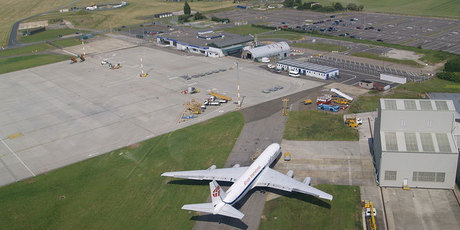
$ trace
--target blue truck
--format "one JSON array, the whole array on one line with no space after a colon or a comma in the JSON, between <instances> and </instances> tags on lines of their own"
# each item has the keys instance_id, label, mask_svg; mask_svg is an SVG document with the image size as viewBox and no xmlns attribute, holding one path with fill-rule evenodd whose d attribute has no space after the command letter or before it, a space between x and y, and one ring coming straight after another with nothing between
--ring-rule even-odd
<instances>
[{"instance_id":1,"label":"blue truck","mask_svg":"<svg viewBox=\"0 0 460 230\"><path fill-rule=\"evenodd\" d=\"M337 112L340 110L340 106L336 105L318 104L317 109L322 110L328 111Z\"/></svg>"}]
</instances>

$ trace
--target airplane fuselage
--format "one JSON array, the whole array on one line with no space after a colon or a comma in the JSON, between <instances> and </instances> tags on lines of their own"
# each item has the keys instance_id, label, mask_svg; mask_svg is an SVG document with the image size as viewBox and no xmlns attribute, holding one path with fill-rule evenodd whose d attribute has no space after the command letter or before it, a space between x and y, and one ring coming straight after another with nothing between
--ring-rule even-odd
<instances>
[{"instance_id":1,"label":"airplane fuselage","mask_svg":"<svg viewBox=\"0 0 460 230\"><path fill-rule=\"evenodd\" d=\"M223 201L225 203L231 205L235 204L238 201L250 190L254 187L255 182L256 182L260 175L262 175L265 169L268 168L279 155L281 151L280 144L274 143L267 147L264 151L250 166L235 182L227 191L227 195Z\"/></svg>"}]
</instances>

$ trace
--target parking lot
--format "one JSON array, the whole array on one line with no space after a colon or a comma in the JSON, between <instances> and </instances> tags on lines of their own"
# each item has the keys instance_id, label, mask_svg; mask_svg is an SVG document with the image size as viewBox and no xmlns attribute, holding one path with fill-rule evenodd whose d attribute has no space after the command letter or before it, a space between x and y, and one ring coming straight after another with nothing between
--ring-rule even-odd
<instances>
[{"instance_id":1,"label":"parking lot","mask_svg":"<svg viewBox=\"0 0 460 230\"><path fill-rule=\"evenodd\" d=\"M82 160L208 119L236 109L234 102L237 97L237 73L234 67L237 59L227 58L215 59L202 56L192 56L173 53L163 49L155 49L144 47L134 47L106 53L89 55L85 62L71 64L67 61L0 75L0 139L0 185L4 185ZM239 78L243 107L254 105L269 100L321 85L321 82L290 78L270 73L261 69L252 62L239 61ZM197 118L180 122L185 108L184 103L193 99L200 102L207 98L209 89L233 98L232 102L209 108ZM179 76L208 73L217 69L227 69L225 71L187 80ZM117 70L112 70L106 65L100 65L103 58L115 64L120 63L122 67ZM196 94L180 94L189 86L194 86L202 92ZM145 71L149 75L145 78L140 78L140 60L142 56ZM284 86L279 90L266 94L261 91L276 86Z\"/></svg>"},{"instance_id":2,"label":"parking lot","mask_svg":"<svg viewBox=\"0 0 460 230\"><path fill-rule=\"evenodd\" d=\"M240 9L212 14L213 16L230 18L234 22L243 21L249 24L254 24L258 23L276 27L281 26L294 29L310 31L316 31L338 36L340 35L358 39L362 39L407 45L416 47L420 46L425 49L443 50L453 53L460 54L460 41L458 37L460 34L460 21L451 19L431 18L374 13L357 13L353 12L338 14L327 14L308 11L309 12L289 9L270 10L266 11L250 10L243 10Z\"/></svg>"}]
</instances>

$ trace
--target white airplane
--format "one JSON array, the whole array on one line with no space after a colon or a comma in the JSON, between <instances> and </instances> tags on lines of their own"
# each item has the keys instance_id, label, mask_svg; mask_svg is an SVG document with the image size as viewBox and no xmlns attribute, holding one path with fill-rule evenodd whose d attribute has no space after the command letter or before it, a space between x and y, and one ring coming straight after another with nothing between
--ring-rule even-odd
<instances>
[{"instance_id":1,"label":"white airplane","mask_svg":"<svg viewBox=\"0 0 460 230\"><path fill-rule=\"evenodd\" d=\"M244 214L239 211L232 206L246 194L250 190L255 187L268 187L291 192L299 192L325 199L332 200L333 196L310 186L311 177L305 177L303 183L293 179L293 171L290 170L286 175L274 170L269 167L272 163L281 153L281 148L279 144L273 143L267 147L259 157L248 167L241 167L237 164L231 168L216 169L215 164L206 170L185 171L173 172L164 172L161 176L199 180L212 180L210 183L210 188L212 203L191 204L183 206L181 209L222 215L240 219L244 218ZM235 182L225 193L216 181Z\"/></svg>"}]
</instances>

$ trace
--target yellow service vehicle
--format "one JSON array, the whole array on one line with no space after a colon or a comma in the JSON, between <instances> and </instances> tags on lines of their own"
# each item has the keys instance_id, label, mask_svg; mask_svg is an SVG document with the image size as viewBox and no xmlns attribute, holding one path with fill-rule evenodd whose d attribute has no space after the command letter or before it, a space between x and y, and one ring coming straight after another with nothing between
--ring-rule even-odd
<instances>
[{"instance_id":1,"label":"yellow service vehicle","mask_svg":"<svg viewBox=\"0 0 460 230\"><path fill-rule=\"evenodd\" d=\"M346 124L350 127L356 128L357 126L358 128L358 124L356 118L348 118L345 120L345 124Z\"/></svg>"},{"instance_id":2,"label":"yellow service vehicle","mask_svg":"<svg viewBox=\"0 0 460 230\"><path fill-rule=\"evenodd\" d=\"M312 104L312 100L311 99L308 99L304 100L303 104L304 102L304 105L307 105Z\"/></svg>"},{"instance_id":3,"label":"yellow service vehicle","mask_svg":"<svg viewBox=\"0 0 460 230\"><path fill-rule=\"evenodd\" d=\"M339 104L346 105L350 104L350 101L348 99L342 98L334 98L332 101L335 103Z\"/></svg>"}]
</instances>

